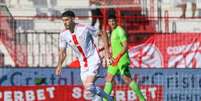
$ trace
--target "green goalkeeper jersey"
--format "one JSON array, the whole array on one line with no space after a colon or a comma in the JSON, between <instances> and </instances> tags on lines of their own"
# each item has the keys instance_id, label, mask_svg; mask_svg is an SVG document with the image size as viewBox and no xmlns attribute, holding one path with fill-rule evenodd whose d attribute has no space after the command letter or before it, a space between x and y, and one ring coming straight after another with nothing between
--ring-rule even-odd
<instances>
[{"instance_id":1,"label":"green goalkeeper jersey","mask_svg":"<svg viewBox=\"0 0 201 101\"><path fill-rule=\"evenodd\" d=\"M111 41L112 55L113 58L116 58L121 51L122 51L123 47L122 42L127 41L127 36L123 28L119 26L118 26L112 31L111 36ZM128 54L128 50L121 58L118 64L119 65L130 64L129 56Z\"/></svg>"}]
</instances>

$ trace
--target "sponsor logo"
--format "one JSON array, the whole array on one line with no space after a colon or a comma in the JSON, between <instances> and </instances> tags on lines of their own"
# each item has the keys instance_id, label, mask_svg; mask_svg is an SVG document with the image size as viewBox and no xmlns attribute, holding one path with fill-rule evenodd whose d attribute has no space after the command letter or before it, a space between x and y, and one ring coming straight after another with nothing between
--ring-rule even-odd
<instances>
[{"instance_id":1,"label":"sponsor logo","mask_svg":"<svg viewBox=\"0 0 201 101\"><path fill-rule=\"evenodd\" d=\"M136 101L138 99L134 92L131 90L126 86L115 86L115 90L113 90L111 95L115 97L116 101ZM156 86L152 85L154 86L143 86L142 85L141 90L146 99L153 100L151 101L155 100L162 101L163 95L162 90L162 86ZM81 99L83 98L85 100L89 100L92 99L88 96L87 95L86 91L83 91L83 88L79 87L73 87L72 91L72 95L73 99ZM159 100L160 99L162 100Z\"/></svg>"},{"instance_id":2,"label":"sponsor logo","mask_svg":"<svg viewBox=\"0 0 201 101\"><path fill-rule=\"evenodd\" d=\"M20 90L6 90L2 91L1 89L0 94L0 100L3 101L1 100L6 101L43 101L48 99L52 99L55 97L54 90L55 92L55 87L49 87L45 88L35 89L33 90L30 86L30 91L29 89L25 90L23 90L23 86Z\"/></svg>"},{"instance_id":3,"label":"sponsor logo","mask_svg":"<svg viewBox=\"0 0 201 101\"><path fill-rule=\"evenodd\" d=\"M162 67L163 64L162 63L163 59L162 61L162 56L158 48L153 44L143 44L136 47L132 47L134 48L129 49L129 54L131 62L131 67L145 67L149 68L152 67L156 68L157 67Z\"/></svg>"},{"instance_id":4,"label":"sponsor logo","mask_svg":"<svg viewBox=\"0 0 201 101\"><path fill-rule=\"evenodd\" d=\"M201 59L201 47L199 42L197 43L193 43L191 44L178 46L170 47L167 48L167 54L171 56L170 57L168 61L169 61L168 63L168 67L173 67L182 68L187 67L192 68L201 67L201 62L199 62Z\"/></svg>"}]
</instances>

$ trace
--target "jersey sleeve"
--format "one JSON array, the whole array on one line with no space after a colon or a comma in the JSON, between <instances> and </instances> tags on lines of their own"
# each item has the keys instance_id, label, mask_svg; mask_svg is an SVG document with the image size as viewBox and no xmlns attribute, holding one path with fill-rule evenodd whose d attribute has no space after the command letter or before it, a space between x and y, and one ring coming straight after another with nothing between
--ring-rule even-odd
<instances>
[{"instance_id":1,"label":"jersey sleeve","mask_svg":"<svg viewBox=\"0 0 201 101\"><path fill-rule=\"evenodd\" d=\"M123 28L119 28L119 30L117 31L119 31L118 35L120 39L121 43L122 42L127 40L127 36Z\"/></svg>"},{"instance_id":2,"label":"jersey sleeve","mask_svg":"<svg viewBox=\"0 0 201 101\"><path fill-rule=\"evenodd\" d=\"M60 33L59 40L59 48L67 48L67 44L62 33Z\"/></svg>"},{"instance_id":3,"label":"jersey sleeve","mask_svg":"<svg viewBox=\"0 0 201 101\"><path fill-rule=\"evenodd\" d=\"M91 26L88 26L87 29L88 29L88 33L92 35L93 36L98 36L98 31L95 27Z\"/></svg>"}]
</instances>

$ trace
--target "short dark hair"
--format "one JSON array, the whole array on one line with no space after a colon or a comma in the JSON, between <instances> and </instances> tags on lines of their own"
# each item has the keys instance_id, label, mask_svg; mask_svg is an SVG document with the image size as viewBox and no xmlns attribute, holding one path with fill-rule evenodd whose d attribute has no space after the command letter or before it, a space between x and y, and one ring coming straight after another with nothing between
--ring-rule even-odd
<instances>
[{"instance_id":1,"label":"short dark hair","mask_svg":"<svg viewBox=\"0 0 201 101\"><path fill-rule=\"evenodd\" d=\"M64 11L66 12L62 13L62 17L75 17L75 15L73 11L67 10L69 11Z\"/></svg>"},{"instance_id":2,"label":"short dark hair","mask_svg":"<svg viewBox=\"0 0 201 101\"><path fill-rule=\"evenodd\" d=\"M116 16L112 14L113 15L108 15L108 19L115 19L116 21Z\"/></svg>"}]
</instances>

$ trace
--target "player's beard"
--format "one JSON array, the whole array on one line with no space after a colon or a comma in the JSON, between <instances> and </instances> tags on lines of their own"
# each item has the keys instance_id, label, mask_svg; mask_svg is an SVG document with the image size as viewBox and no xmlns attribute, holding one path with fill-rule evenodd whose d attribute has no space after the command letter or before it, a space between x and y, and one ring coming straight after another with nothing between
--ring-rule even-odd
<instances>
[{"instance_id":1,"label":"player's beard","mask_svg":"<svg viewBox=\"0 0 201 101\"><path fill-rule=\"evenodd\" d=\"M68 25L66 24L64 24L64 25L66 29L71 31L73 34L75 26L75 23L72 22L72 23Z\"/></svg>"},{"instance_id":2,"label":"player's beard","mask_svg":"<svg viewBox=\"0 0 201 101\"><path fill-rule=\"evenodd\" d=\"M70 27L70 25L64 24L65 28L65 29L69 29Z\"/></svg>"}]
</instances>

